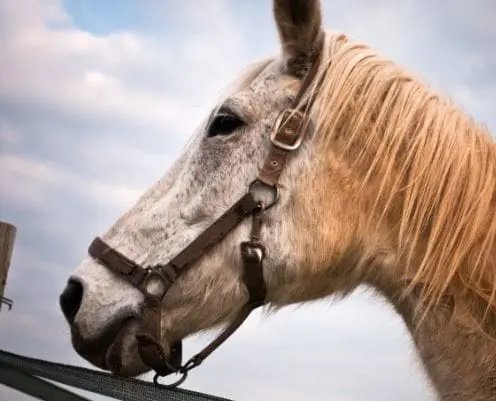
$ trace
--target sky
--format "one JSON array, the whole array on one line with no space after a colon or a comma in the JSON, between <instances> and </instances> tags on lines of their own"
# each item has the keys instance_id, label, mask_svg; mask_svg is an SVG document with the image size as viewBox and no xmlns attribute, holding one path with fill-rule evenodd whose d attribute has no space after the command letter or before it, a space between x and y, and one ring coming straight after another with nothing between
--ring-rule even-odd
<instances>
[{"instance_id":1,"label":"sky","mask_svg":"<svg viewBox=\"0 0 496 401\"><path fill-rule=\"evenodd\" d=\"M58 306L58 296L70 274L84 256L91 239L105 231L152 184L164 174L202 118L206 116L225 86L251 61L280 52L270 0L104 0L0 0L0 216L0 220L16 224L18 233L5 295L15 301L13 310L0 312L0 348L28 356L84 366L90 366L72 350L66 325ZM342 302L326 300L307 305L287 308L268 318L257 311L226 344L190 375L183 387L243 401L281 400L290 401L403 401L434 400L404 324L385 301L363 288ZM325 28L346 32L403 65L441 91L448 94L477 119L496 133L496 33L494 0L435 2L428 0L325 0L323 4ZM209 340L204 336L186 340L184 353L191 355ZM0 386L0 399L19 401L31 398Z\"/></svg>"}]
</instances>

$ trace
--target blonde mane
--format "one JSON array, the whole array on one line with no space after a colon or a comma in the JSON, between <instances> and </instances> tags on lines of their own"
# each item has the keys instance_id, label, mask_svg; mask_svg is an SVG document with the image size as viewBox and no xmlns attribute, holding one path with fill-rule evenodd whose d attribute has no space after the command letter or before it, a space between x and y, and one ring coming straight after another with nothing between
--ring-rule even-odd
<instances>
[{"instance_id":1,"label":"blonde mane","mask_svg":"<svg viewBox=\"0 0 496 401\"><path fill-rule=\"evenodd\" d=\"M393 240L398 250L398 264L405 268L398 279L409 281L408 291L415 287L421 287L421 298L427 308L433 306L445 296L449 296L454 300L458 316L470 317L471 322L481 323L489 311L493 317L496 310L496 147L487 129L475 122L453 103L430 90L426 85L393 62L385 59L363 44L351 42L345 35L326 33L325 44L318 72L310 94L315 96L315 102L311 111L322 146L335 151L363 177L363 187L374 185L373 212L397 224Z\"/></svg>"}]
</instances>

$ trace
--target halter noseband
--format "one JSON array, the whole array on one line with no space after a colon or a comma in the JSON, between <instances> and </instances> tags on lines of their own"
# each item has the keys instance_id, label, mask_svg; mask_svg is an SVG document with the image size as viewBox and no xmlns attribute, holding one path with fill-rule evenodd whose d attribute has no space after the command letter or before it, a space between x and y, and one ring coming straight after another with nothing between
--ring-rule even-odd
<instances>
[{"instance_id":1,"label":"halter noseband","mask_svg":"<svg viewBox=\"0 0 496 401\"><path fill-rule=\"evenodd\" d=\"M136 336L140 356L144 363L156 372L153 382L157 383L159 377L178 372L183 377L167 387L176 387L186 379L188 371L198 366L233 333L238 329L251 312L265 303L266 287L263 275L263 261L266 251L260 240L263 212L278 203L279 197L278 180L290 153L298 149L311 126L309 121L305 122L304 114L297 107L311 83L316 73L318 63L314 60L293 103L293 107L283 111L277 120L270 137L271 145L269 154L257 177L250 185L246 194L168 263L149 267L139 265L108 245L99 237L95 238L88 249L89 254L104 266L125 279L144 294L145 298L142 326ZM186 269L212 247L217 244L242 221L249 216L253 217L250 239L241 243L240 248L243 265L243 281L248 291L249 300L241 309L234 320L210 343L201 351L182 365L182 341L171 345L169 354L163 349L161 338L161 306L163 298L171 286ZM252 193L257 184L271 189L273 197L268 205L256 200Z\"/></svg>"}]
</instances>

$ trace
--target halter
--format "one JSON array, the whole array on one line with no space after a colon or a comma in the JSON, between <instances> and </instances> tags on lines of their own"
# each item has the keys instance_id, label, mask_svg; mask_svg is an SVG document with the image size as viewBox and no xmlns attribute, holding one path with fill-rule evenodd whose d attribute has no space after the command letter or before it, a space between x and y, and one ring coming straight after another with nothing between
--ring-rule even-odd
<instances>
[{"instance_id":1,"label":"halter","mask_svg":"<svg viewBox=\"0 0 496 401\"><path fill-rule=\"evenodd\" d=\"M314 60L293 103L293 107L284 110L277 119L270 137L271 145L269 154L257 177L249 186L246 194L168 263L145 267L139 265L108 245L99 237L95 238L88 249L89 254L104 266L125 279L144 294L145 300L142 325L136 336L140 357L144 363L155 371L154 382L158 384L158 378L175 373L182 374L178 380L166 387L176 387L186 380L189 371L198 366L231 335L239 328L252 311L265 304L266 294L266 286L263 275L263 261L267 251L261 241L262 219L264 212L276 204L279 199L279 190L278 181L290 153L298 149L311 126L304 118L303 112L297 107L316 74L318 63ZM161 305L164 297L171 286L185 270L213 246L217 244L242 221L251 215L252 225L249 239L239 244L243 266L243 281L248 291L249 297L248 302L241 308L236 317L212 342L182 365L182 341L172 344L168 354L161 343ZM271 190L272 197L270 203L266 204L255 199L253 192L256 186L264 186Z\"/></svg>"}]
</instances>

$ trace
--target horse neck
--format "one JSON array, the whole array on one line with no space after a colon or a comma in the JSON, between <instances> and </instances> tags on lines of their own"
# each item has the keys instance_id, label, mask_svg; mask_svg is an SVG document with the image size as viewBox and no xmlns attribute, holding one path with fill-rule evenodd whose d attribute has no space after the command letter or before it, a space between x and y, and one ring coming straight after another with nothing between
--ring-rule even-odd
<instances>
[{"instance_id":1,"label":"horse neck","mask_svg":"<svg viewBox=\"0 0 496 401\"><path fill-rule=\"evenodd\" d=\"M403 319L411 335L424 368L429 378L433 388L437 393L440 401L496 401L496 341L476 328L471 329L462 318L454 313L455 306L450 298L445 298L439 305L428 310L423 309L419 301L418 290L411 291L405 297L404 292L406 283L387 286L378 289L390 302ZM496 325L496 316L492 315L490 324Z\"/></svg>"},{"instance_id":2,"label":"horse neck","mask_svg":"<svg viewBox=\"0 0 496 401\"><path fill-rule=\"evenodd\" d=\"M376 247L390 249L393 257L387 260L378 259L381 265L376 270L364 263L359 277L385 295L403 318L411 333L425 367L442 401L467 401L496 400L496 342L479 330L478 326L484 319L466 323L493 301L476 300L478 292L490 298L496 278L496 198L493 194L496 187L496 154L494 142L487 130L474 122L456 106L442 99L388 64L383 68L371 58L350 70L346 65L361 51L356 47L338 55L322 85L316 114L323 146L332 156L337 155L361 186L363 192L357 199L366 200L360 224L367 236L364 240L379 239L368 246L367 254L377 255ZM429 309L422 301L425 295L442 296L446 289L457 295L456 307L441 303ZM416 291L406 292L410 279L416 279ZM485 323L496 330L496 317ZM342 78L340 71L348 71L346 78Z\"/></svg>"},{"instance_id":3,"label":"horse neck","mask_svg":"<svg viewBox=\"0 0 496 401\"><path fill-rule=\"evenodd\" d=\"M398 188L411 184L395 174L403 168L401 151L396 152L393 164L387 156L380 160L374 159L382 139L380 131L375 138L375 142L371 142L366 135L354 137L355 141L348 155L353 159L353 149L367 149L367 154L357 151L359 161L366 161L368 155L376 163L373 173L367 177L367 191L381 196L371 195L373 207L367 214L369 227L367 231L377 233L379 228L389 232L389 243L397 257L393 263L381 267L382 275L375 274L369 284L385 295L403 319L412 336L420 358L434 388L442 401L496 401L496 312L493 304L488 316L483 316L489 304L469 288L463 288L462 282L470 276L470 271L477 271L484 278L479 281L491 287L496 269L496 240L494 218L496 211L496 198L478 202L478 210L486 216L479 219L479 223L473 226L471 242L453 244L454 251L465 248L464 257L458 259L457 272L463 277L448 288L457 295L456 302L446 296L435 306L425 304L425 289L421 282L430 283L428 273L423 275L412 292L407 290L426 256L433 228L431 224L437 217L438 209L451 199L415 199L415 196L425 195L426 191L411 195L409 202L433 206L419 222L423 226L413 227L411 231L423 230L419 235L402 231L409 221L401 223L405 215L405 199ZM487 144L490 140L482 134L477 141L485 151L480 157L485 157L487 161L479 175L472 176L486 192L495 187L496 175L495 153ZM396 149L407 149L417 134L412 127L409 135L396 145ZM427 267L434 268L432 276L439 280L446 275L434 262ZM357 174L363 178L371 171L362 171ZM437 246L444 244L450 238L444 237ZM456 207L452 207L452 215L456 218ZM487 292L487 287L480 286L480 291ZM436 165L425 165L425 171ZM458 237L468 241L467 234ZM454 182L461 183L462 179L455 178ZM363 166L368 163L354 163ZM449 163L455 165L456 159Z\"/></svg>"}]
</instances>

